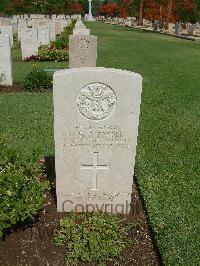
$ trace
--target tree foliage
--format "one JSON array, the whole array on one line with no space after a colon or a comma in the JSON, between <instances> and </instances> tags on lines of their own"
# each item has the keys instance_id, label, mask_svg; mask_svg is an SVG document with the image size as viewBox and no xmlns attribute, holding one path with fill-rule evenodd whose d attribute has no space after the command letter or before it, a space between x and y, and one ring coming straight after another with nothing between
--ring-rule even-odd
<instances>
[{"instance_id":1,"label":"tree foliage","mask_svg":"<svg viewBox=\"0 0 200 266\"><path fill-rule=\"evenodd\" d=\"M178 21L187 22L195 22L199 20L200 12L200 0L93 0L92 2L93 14L96 15L112 16L111 17L117 16L126 18L128 16L134 16L138 18L141 24L143 18L154 20L156 19L161 21L172 22ZM88 0L1 0L0 12L3 11L10 14L37 13L52 14L83 14L88 13Z\"/></svg>"}]
</instances>

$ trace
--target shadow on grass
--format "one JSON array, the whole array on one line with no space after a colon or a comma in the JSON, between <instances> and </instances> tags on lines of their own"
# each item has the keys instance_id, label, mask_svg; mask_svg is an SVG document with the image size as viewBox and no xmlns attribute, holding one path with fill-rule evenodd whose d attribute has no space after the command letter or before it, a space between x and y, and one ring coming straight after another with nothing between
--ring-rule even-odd
<instances>
[{"instance_id":1,"label":"shadow on grass","mask_svg":"<svg viewBox=\"0 0 200 266\"><path fill-rule=\"evenodd\" d=\"M50 182L51 187L50 185L50 187L53 198L55 202L55 204L57 204L56 189L56 180L55 163L55 156L47 156L49 157L45 157L45 173L47 176L47 178Z\"/></svg>"},{"instance_id":2,"label":"shadow on grass","mask_svg":"<svg viewBox=\"0 0 200 266\"><path fill-rule=\"evenodd\" d=\"M158 261L161 266L164 265L163 262L161 255L156 242L155 235L155 234L151 226L150 220L148 214L148 212L144 199L136 176L134 176L134 180L133 189L131 205L131 211L134 211L135 208L134 203L133 197L134 195L134 191L135 189L137 194L138 192L139 199L141 202L143 209L143 211L145 214L149 229L149 233L153 244L154 251L157 256ZM137 211L137 208L136 209Z\"/></svg>"}]
</instances>

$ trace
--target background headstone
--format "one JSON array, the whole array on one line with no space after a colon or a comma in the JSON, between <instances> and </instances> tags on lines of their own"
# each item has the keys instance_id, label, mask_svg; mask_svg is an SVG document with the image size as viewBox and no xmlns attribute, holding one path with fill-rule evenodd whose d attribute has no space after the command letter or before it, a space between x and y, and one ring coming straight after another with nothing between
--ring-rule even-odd
<instances>
[{"instance_id":1,"label":"background headstone","mask_svg":"<svg viewBox=\"0 0 200 266\"><path fill-rule=\"evenodd\" d=\"M195 25L191 24L188 24L187 28L188 34L189 36L193 36L195 28Z\"/></svg>"},{"instance_id":2,"label":"background headstone","mask_svg":"<svg viewBox=\"0 0 200 266\"><path fill-rule=\"evenodd\" d=\"M90 30L85 27L81 20L78 20L75 25L75 28L73 30L73 35L90 35Z\"/></svg>"},{"instance_id":3,"label":"background headstone","mask_svg":"<svg viewBox=\"0 0 200 266\"><path fill-rule=\"evenodd\" d=\"M1 85L13 86L12 85L13 81L12 72L12 65L11 50L11 46L10 37L7 35L0 34L0 67Z\"/></svg>"},{"instance_id":4,"label":"background headstone","mask_svg":"<svg viewBox=\"0 0 200 266\"><path fill-rule=\"evenodd\" d=\"M56 39L56 29L55 22L53 21L49 22L48 24L50 31L50 41L55 41Z\"/></svg>"},{"instance_id":5,"label":"background headstone","mask_svg":"<svg viewBox=\"0 0 200 266\"><path fill-rule=\"evenodd\" d=\"M69 68L89 67L96 67L97 53L97 37L92 35L70 35L69 40Z\"/></svg>"},{"instance_id":6,"label":"background headstone","mask_svg":"<svg viewBox=\"0 0 200 266\"><path fill-rule=\"evenodd\" d=\"M38 46L47 45L51 44L50 43L50 30L48 26L39 26L38 29Z\"/></svg>"},{"instance_id":7,"label":"background headstone","mask_svg":"<svg viewBox=\"0 0 200 266\"><path fill-rule=\"evenodd\" d=\"M8 35L10 39L11 45L12 48L13 44L13 33L12 26L1 26L0 28L1 34L6 35Z\"/></svg>"},{"instance_id":8,"label":"background headstone","mask_svg":"<svg viewBox=\"0 0 200 266\"><path fill-rule=\"evenodd\" d=\"M181 35L182 28L180 23L177 22L175 25L175 34L177 35Z\"/></svg>"},{"instance_id":9,"label":"background headstone","mask_svg":"<svg viewBox=\"0 0 200 266\"><path fill-rule=\"evenodd\" d=\"M38 45L37 34L37 30L33 28L29 28L25 29L22 29L21 36L21 42L22 58L23 60L31 56L36 55L37 55L38 51Z\"/></svg>"},{"instance_id":10,"label":"background headstone","mask_svg":"<svg viewBox=\"0 0 200 266\"><path fill-rule=\"evenodd\" d=\"M56 35L60 35L61 33L61 21L56 21L55 27L56 33Z\"/></svg>"}]
</instances>

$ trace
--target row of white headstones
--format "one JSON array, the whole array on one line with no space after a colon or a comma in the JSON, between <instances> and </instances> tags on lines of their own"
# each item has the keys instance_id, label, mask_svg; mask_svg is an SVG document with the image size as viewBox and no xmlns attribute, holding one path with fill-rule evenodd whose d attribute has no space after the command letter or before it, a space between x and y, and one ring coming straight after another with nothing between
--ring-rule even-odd
<instances>
[{"instance_id":1,"label":"row of white headstones","mask_svg":"<svg viewBox=\"0 0 200 266\"><path fill-rule=\"evenodd\" d=\"M19 20L17 25L18 39L21 43L22 59L25 60L25 59L38 54L38 48L42 45L49 45L51 41L56 41L56 34L60 34L66 26L71 25L71 20L53 21L50 20L46 21L35 21L37 20L31 21L23 20ZM0 83L4 85L12 85L13 81L12 76L12 66L11 49L13 46L13 26L0 26ZM39 26L41 22L44 26Z\"/></svg>"},{"instance_id":2,"label":"row of white headstones","mask_svg":"<svg viewBox=\"0 0 200 266\"><path fill-rule=\"evenodd\" d=\"M71 24L71 20L63 20L57 27L55 22L50 21L44 26L38 26L38 28L33 27L35 24L35 20L31 28L19 26L18 31L18 37L21 42L22 59L24 60L29 57L37 55L39 46L44 45L49 45L51 41L56 41L56 35L61 33L65 27ZM85 27L81 20L78 20L73 31L73 35L70 36L69 53L70 58L69 67L96 66L97 50L97 37L90 35L90 30ZM11 26L1 26L2 31L0 35L0 72L3 76L2 77L1 84L6 85L12 85L12 68L11 49L13 41L13 36L12 31L8 30ZM27 24L23 24L23 26L27 26ZM39 23L37 21L37 26Z\"/></svg>"},{"instance_id":3,"label":"row of white headstones","mask_svg":"<svg viewBox=\"0 0 200 266\"><path fill-rule=\"evenodd\" d=\"M138 19L134 17L121 18L119 17L112 17L98 16L97 19L98 20L107 22L115 24L121 24L130 27L134 27L145 28L151 30L157 31L160 30L159 26L159 22L158 20L150 21L152 20L143 19L143 21L142 25L138 25ZM188 23L185 24L185 29L183 29L182 24L178 22L176 23L168 23L168 25L167 29L162 29L162 31L166 33L167 32L171 34L179 35L183 34L184 35L188 34L189 36L198 35L200 36L200 25L198 22L194 24Z\"/></svg>"},{"instance_id":4,"label":"row of white headstones","mask_svg":"<svg viewBox=\"0 0 200 266\"><path fill-rule=\"evenodd\" d=\"M97 51L97 36L90 35L90 31L83 25L82 21L78 20L73 33L70 37L69 44L70 58L68 70L63 70L55 72L53 79L54 123L55 157L56 175L57 210L61 212L70 212L99 211L106 212L127 214L130 210L138 130L142 87L142 78L139 74L123 70L111 69L96 67ZM4 42L10 43L9 36L1 35L0 40L7 40ZM10 46L6 45L8 49L4 53L10 56Z\"/></svg>"}]
</instances>

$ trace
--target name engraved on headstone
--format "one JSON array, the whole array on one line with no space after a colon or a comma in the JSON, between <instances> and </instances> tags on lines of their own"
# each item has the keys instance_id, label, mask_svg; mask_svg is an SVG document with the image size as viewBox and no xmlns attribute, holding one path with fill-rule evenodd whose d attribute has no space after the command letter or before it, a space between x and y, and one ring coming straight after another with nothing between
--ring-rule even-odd
<instances>
[{"instance_id":1,"label":"name engraved on headstone","mask_svg":"<svg viewBox=\"0 0 200 266\"><path fill-rule=\"evenodd\" d=\"M79 47L82 49L88 49L89 47L90 40L89 42L89 40L85 38L81 38L80 42L79 43Z\"/></svg>"},{"instance_id":2,"label":"name engraved on headstone","mask_svg":"<svg viewBox=\"0 0 200 266\"><path fill-rule=\"evenodd\" d=\"M91 150L99 148L104 148L106 149L111 148L126 149L130 149L130 147L129 140L124 136L122 132L118 126L97 126L99 125L88 126L78 125L80 126L75 126L75 128L71 130L69 135L65 137L65 142L61 145L61 149L73 149L71 150L80 149L87 149Z\"/></svg>"}]
</instances>

